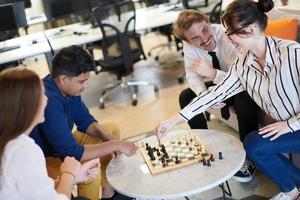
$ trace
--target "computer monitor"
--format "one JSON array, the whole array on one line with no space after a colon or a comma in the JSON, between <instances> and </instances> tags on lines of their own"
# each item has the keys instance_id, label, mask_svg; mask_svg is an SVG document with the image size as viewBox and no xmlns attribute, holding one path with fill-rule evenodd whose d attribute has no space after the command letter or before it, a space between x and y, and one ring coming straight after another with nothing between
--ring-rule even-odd
<instances>
[{"instance_id":1,"label":"computer monitor","mask_svg":"<svg viewBox=\"0 0 300 200\"><path fill-rule=\"evenodd\" d=\"M14 13L16 21L18 27L26 27L28 26L26 18L25 8L25 4L24 1L16 1L12 3L14 11Z\"/></svg>"},{"instance_id":2,"label":"computer monitor","mask_svg":"<svg viewBox=\"0 0 300 200\"><path fill-rule=\"evenodd\" d=\"M51 21L59 19L66 18L73 16L78 15L89 13L91 13L92 8L91 5L90 0L43 0L43 4L45 13L47 17L48 21Z\"/></svg>"},{"instance_id":3,"label":"computer monitor","mask_svg":"<svg viewBox=\"0 0 300 200\"><path fill-rule=\"evenodd\" d=\"M90 12L92 10L91 6L91 2L88 0L72 0L72 8L73 12L76 16L76 14L81 14L85 12Z\"/></svg>"},{"instance_id":4,"label":"computer monitor","mask_svg":"<svg viewBox=\"0 0 300 200\"><path fill-rule=\"evenodd\" d=\"M25 9L26 8L30 8L32 5L31 0L24 0Z\"/></svg>"},{"instance_id":5,"label":"computer monitor","mask_svg":"<svg viewBox=\"0 0 300 200\"><path fill-rule=\"evenodd\" d=\"M14 13L14 9L13 4L3 4L1 5L0 6L0 31L7 31L14 30L18 28L17 26L16 19Z\"/></svg>"},{"instance_id":6,"label":"computer monitor","mask_svg":"<svg viewBox=\"0 0 300 200\"><path fill-rule=\"evenodd\" d=\"M17 26L18 27L24 27L28 26L26 18L25 9L25 4L24 0L0 0L0 5L5 5L9 4L13 5L13 11L15 18Z\"/></svg>"},{"instance_id":7,"label":"computer monitor","mask_svg":"<svg viewBox=\"0 0 300 200\"><path fill-rule=\"evenodd\" d=\"M30 8L32 4L31 5L31 0L0 0L0 5L5 4L17 2L22 1L24 2L25 8Z\"/></svg>"},{"instance_id":8,"label":"computer monitor","mask_svg":"<svg viewBox=\"0 0 300 200\"><path fill-rule=\"evenodd\" d=\"M44 10L47 17L48 21L51 21L68 17L73 13L72 6L72 0L43 0Z\"/></svg>"}]
</instances>

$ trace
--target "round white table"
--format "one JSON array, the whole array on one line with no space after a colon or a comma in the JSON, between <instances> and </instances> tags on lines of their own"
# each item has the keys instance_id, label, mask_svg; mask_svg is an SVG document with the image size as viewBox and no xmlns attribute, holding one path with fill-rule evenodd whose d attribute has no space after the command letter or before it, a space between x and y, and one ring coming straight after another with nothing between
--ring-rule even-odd
<instances>
[{"instance_id":1,"label":"round white table","mask_svg":"<svg viewBox=\"0 0 300 200\"><path fill-rule=\"evenodd\" d=\"M204 166L200 163L192 164L172 171L166 172L156 175L151 175L139 151L134 155L130 157L127 157L123 155L118 158L111 161L107 168L107 177L108 181L115 190L125 195L138 199L171 199L190 196L210 189L219 185L224 188L224 183L236 173L242 166L246 155L241 142L236 138L228 134L222 132L211 130L177 130L169 133L163 138L162 142L176 136L190 134L198 134L200 138L208 145L215 158L215 162L211 162L211 167ZM150 145L158 143L156 136L151 136L136 143L143 141L148 142ZM218 152L222 152L223 158L222 160L219 159Z\"/></svg>"}]
</instances>

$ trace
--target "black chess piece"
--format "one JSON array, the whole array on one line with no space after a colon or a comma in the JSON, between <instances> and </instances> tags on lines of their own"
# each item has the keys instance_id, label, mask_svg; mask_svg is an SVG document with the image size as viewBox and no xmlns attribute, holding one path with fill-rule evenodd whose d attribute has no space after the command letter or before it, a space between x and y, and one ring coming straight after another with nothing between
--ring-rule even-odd
<instances>
[{"instance_id":1,"label":"black chess piece","mask_svg":"<svg viewBox=\"0 0 300 200\"><path fill-rule=\"evenodd\" d=\"M179 164L180 163L179 158L178 156L175 156L175 164Z\"/></svg>"},{"instance_id":2,"label":"black chess piece","mask_svg":"<svg viewBox=\"0 0 300 200\"><path fill-rule=\"evenodd\" d=\"M206 163L206 164L209 168L211 165L211 163L209 159L208 159Z\"/></svg>"},{"instance_id":3,"label":"black chess piece","mask_svg":"<svg viewBox=\"0 0 300 200\"><path fill-rule=\"evenodd\" d=\"M207 164L207 162L204 158L203 160L203 166L206 166Z\"/></svg>"},{"instance_id":4,"label":"black chess piece","mask_svg":"<svg viewBox=\"0 0 300 200\"><path fill-rule=\"evenodd\" d=\"M157 156L160 156L161 155L159 149L157 152Z\"/></svg>"},{"instance_id":5,"label":"black chess piece","mask_svg":"<svg viewBox=\"0 0 300 200\"><path fill-rule=\"evenodd\" d=\"M152 162L153 161L155 160L155 156L152 155L151 158Z\"/></svg>"},{"instance_id":6,"label":"black chess piece","mask_svg":"<svg viewBox=\"0 0 300 200\"><path fill-rule=\"evenodd\" d=\"M211 154L210 161L213 161L211 162L215 161L213 154Z\"/></svg>"},{"instance_id":7,"label":"black chess piece","mask_svg":"<svg viewBox=\"0 0 300 200\"><path fill-rule=\"evenodd\" d=\"M149 145L150 144L146 143L146 150L149 151Z\"/></svg>"},{"instance_id":8,"label":"black chess piece","mask_svg":"<svg viewBox=\"0 0 300 200\"><path fill-rule=\"evenodd\" d=\"M163 156L166 158L169 158L168 153L165 151Z\"/></svg>"},{"instance_id":9,"label":"black chess piece","mask_svg":"<svg viewBox=\"0 0 300 200\"><path fill-rule=\"evenodd\" d=\"M222 152L217 153L219 154L219 159L222 160L223 158Z\"/></svg>"}]
</instances>

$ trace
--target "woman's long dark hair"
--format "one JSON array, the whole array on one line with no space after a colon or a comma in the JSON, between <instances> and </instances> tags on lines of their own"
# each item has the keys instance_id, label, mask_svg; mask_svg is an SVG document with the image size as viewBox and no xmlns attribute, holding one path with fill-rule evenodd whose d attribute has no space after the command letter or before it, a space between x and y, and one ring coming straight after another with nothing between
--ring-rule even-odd
<instances>
[{"instance_id":1,"label":"woman's long dark hair","mask_svg":"<svg viewBox=\"0 0 300 200\"><path fill-rule=\"evenodd\" d=\"M34 72L30 70L26 69L19 69L16 68L12 69L6 70L0 73L0 168L0 176L2 172L2 166L3 154L6 144L11 140L15 138L23 133L29 128L33 121L36 115L38 110L41 103L42 92L42 88L41 81L38 75Z\"/></svg>"},{"instance_id":2,"label":"woman's long dark hair","mask_svg":"<svg viewBox=\"0 0 300 200\"><path fill-rule=\"evenodd\" d=\"M257 23L261 31L264 31L267 25L267 22L268 18L265 13L271 10L274 6L273 0L260 0L257 2L252 1L254 0L235 0L232 2L227 6L225 11L221 19L223 26L224 24L226 25L229 32L234 32L242 27L245 27L251 24L256 23ZM241 29L240 31L236 32L236 34L242 34L240 35L247 34L246 30Z\"/></svg>"}]
</instances>

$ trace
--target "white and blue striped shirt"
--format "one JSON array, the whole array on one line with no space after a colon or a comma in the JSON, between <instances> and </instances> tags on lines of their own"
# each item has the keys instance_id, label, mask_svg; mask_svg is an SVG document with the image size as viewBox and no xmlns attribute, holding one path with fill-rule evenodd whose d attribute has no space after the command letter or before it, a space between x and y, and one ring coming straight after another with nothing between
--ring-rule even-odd
<instances>
[{"instance_id":1,"label":"white and blue striped shirt","mask_svg":"<svg viewBox=\"0 0 300 200\"><path fill-rule=\"evenodd\" d=\"M263 72L261 72L257 57L250 51L246 54L239 56L223 80L217 85L202 93L180 112L181 116L187 120L198 114L203 112L218 103L242 91L246 90L252 98L265 112L278 121L282 121L286 120L291 131L295 131L300 129L300 48L300 44L293 41L283 40L273 37L266 37L267 46L265 63Z\"/></svg>"}]
</instances>

